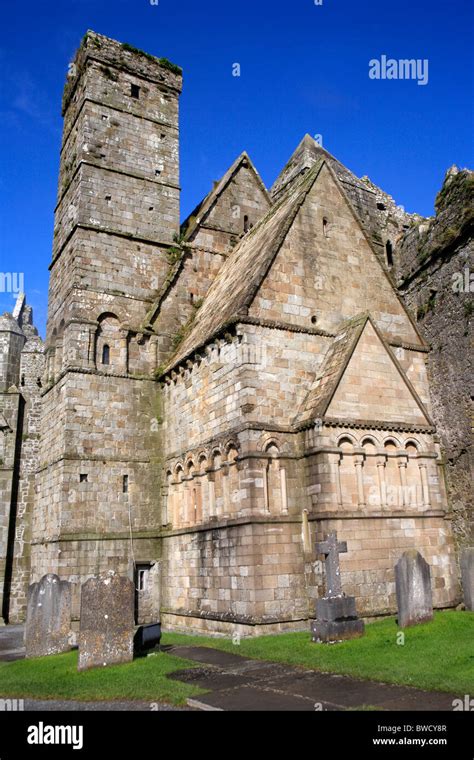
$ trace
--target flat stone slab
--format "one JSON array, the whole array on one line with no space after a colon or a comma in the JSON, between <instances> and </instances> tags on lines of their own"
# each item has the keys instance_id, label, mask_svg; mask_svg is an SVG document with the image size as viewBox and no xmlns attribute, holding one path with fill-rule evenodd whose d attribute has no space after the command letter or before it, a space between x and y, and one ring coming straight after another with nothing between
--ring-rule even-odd
<instances>
[{"instance_id":1,"label":"flat stone slab","mask_svg":"<svg viewBox=\"0 0 474 760\"><path fill-rule=\"evenodd\" d=\"M474 611L474 547L470 547L462 550L460 563L461 569L462 585L464 601L467 610Z\"/></svg>"},{"instance_id":2,"label":"flat stone slab","mask_svg":"<svg viewBox=\"0 0 474 760\"><path fill-rule=\"evenodd\" d=\"M231 653L207 647L193 646L173 646L163 651L177 656L195 661L218 666L223 668L235 666L241 666L246 662L253 666L255 660Z\"/></svg>"},{"instance_id":3,"label":"flat stone slab","mask_svg":"<svg viewBox=\"0 0 474 760\"><path fill-rule=\"evenodd\" d=\"M134 611L135 591L133 582L125 577L109 572L91 578L82 585L79 642L78 671L133 661Z\"/></svg>"},{"instance_id":4,"label":"flat stone slab","mask_svg":"<svg viewBox=\"0 0 474 760\"><path fill-rule=\"evenodd\" d=\"M433 610L430 566L417 550L409 550L404 552L395 566L395 574L398 615L398 625L402 628L429 621L433 619Z\"/></svg>"},{"instance_id":5,"label":"flat stone slab","mask_svg":"<svg viewBox=\"0 0 474 760\"><path fill-rule=\"evenodd\" d=\"M166 676L171 679L206 689L213 692L223 690L227 690L246 685L250 679L244 674L240 674L221 671L217 669L198 668L171 673Z\"/></svg>"},{"instance_id":6,"label":"flat stone slab","mask_svg":"<svg viewBox=\"0 0 474 760\"><path fill-rule=\"evenodd\" d=\"M47 574L41 578L39 582L31 584L28 589L27 614L25 632L26 658L39 657L57 654L71 650L70 638L71 620L71 586L68 581L64 581L54 574Z\"/></svg>"},{"instance_id":7,"label":"flat stone slab","mask_svg":"<svg viewBox=\"0 0 474 760\"><path fill-rule=\"evenodd\" d=\"M215 661L210 667L192 669L170 674L169 677L208 689L210 693L199 696L193 703L202 705L202 709L250 711L257 710L287 710L291 711L340 710L368 706L384 710L405 711L451 711L453 701L458 695L441 692L430 692L406 686L400 686L367 680L355 679L349 676L312 671L292 666L247 658L205 647L179 647L170 647L169 652L199 662ZM223 661L222 667L217 665L217 661Z\"/></svg>"},{"instance_id":8,"label":"flat stone slab","mask_svg":"<svg viewBox=\"0 0 474 760\"><path fill-rule=\"evenodd\" d=\"M255 686L242 686L234 689L225 690L199 696L196 700L205 705L227 711L309 711L314 712L314 706L311 700Z\"/></svg>"}]
</instances>

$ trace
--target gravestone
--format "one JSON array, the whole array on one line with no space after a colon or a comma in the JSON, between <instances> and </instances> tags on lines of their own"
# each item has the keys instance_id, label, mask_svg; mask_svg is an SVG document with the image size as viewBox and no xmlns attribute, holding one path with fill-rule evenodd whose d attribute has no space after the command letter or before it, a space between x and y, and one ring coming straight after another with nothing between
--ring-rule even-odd
<instances>
[{"instance_id":1,"label":"gravestone","mask_svg":"<svg viewBox=\"0 0 474 760\"><path fill-rule=\"evenodd\" d=\"M395 575L398 612L398 625L403 628L432 620L433 612L430 566L418 551L410 550L404 552L395 567Z\"/></svg>"},{"instance_id":2,"label":"gravestone","mask_svg":"<svg viewBox=\"0 0 474 760\"><path fill-rule=\"evenodd\" d=\"M134 584L127 578L111 571L91 578L83 584L81 594L78 670L85 670L90 668L130 662L133 658L134 616Z\"/></svg>"},{"instance_id":3,"label":"gravestone","mask_svg":"<svg viewBox=\"0 0 474 760\"><path fill-rule=\"evenodd\" d=\"M325 555L326 580L327 588L325 597L316 600L316 619L311 623L312 641L317 642L332 642L364 636L365 629L364 622L357 617L355 597L348 597L343 594L341 584L339 554L347 551L347 542L338 542L336 532L331 532L325 541L316 544L316 553Z\"/></svg>"},{"instance_id":4,"label":"gravestone","mask_svg":"<svg viewBox=\"0 0 474 760\"><path fill-rule=\"evenodd\" d=\"M465 606L467 610L474 611L474 546L463 550L461 554L461 573L463 593Z\"/></svg>"},{"instance_id":5,"label":"gravestone","mask_svg":"<svg viewBox=\"0 0 474 760\"><path fill-rule=\"evenodd\" d=\"M62 581L56 574L47 574L37 582L30 585L28 590L27 611L25 635L26 658L38 657L61 653L70 650L71 602L71 589L69 581Z\"/></svg>"}]
</instances>

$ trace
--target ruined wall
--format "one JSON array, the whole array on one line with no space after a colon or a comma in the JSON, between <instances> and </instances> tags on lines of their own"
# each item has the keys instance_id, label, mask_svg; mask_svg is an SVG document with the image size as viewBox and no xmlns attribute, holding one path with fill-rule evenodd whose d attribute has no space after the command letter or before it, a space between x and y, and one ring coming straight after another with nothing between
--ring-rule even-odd
<instances>
[{"instance_id":1,"label":"ruined wall","mask_svg":"<svg viewBox=\"0 0 474 760\"><path fill-rule=\"evenodd\" d=\"M0 409L2 425L0 432L0 573L0 622L8 620L10 597L11 569L14 534L15 504L15 489L18 477L19 457L19 448L21 444L23 409L23 404L21 396L15 388L7 392L0 392Z\"/></svg>"},{"instance_id":2,"label":"ruined wall","mask_svg":"<svg viewBox=\"0 0 474 760\"><path fill-rule=\"evenodd\" d=\"M0 348L3 360L0 369L0 426L0 616L12 623L23 620L26 612L26 597L30 574L30 531L35 489L35 474L38 463L38 453L41 416L41 381L44 370L44 345L33 324L32 308L26 305L25 294L19 294L13 313L0 317Z\"/></svg>"},{"instance_id":3,"label":"ruined wall","mask_svg":"<svg viewBox=\"0 0 474 760\"><path fill-rule=\"evenodd\" d=\"M472 330L474 249L472 240L473 172L453 168L448 172L436 202L437 217L412 226L402 241L397 266L400 292L414 315L421 333L432 348L428 358L428 368L433 415L442 443L445 459L449 503L455 514L453 527L458 545L471 545L473 540L474 510L472 496L473 458L472 435L472 387L473 371L472 360L473 334Z\"/></svg>"},{"instance_id":4,"label":"ruined wall","mask_svg":"<svg viewBox=\"0 0 474 760\"><path fill-rule=\"evenodd\" d=\"M41 387L45 364L43 342L40 337L30 332L21 356L19 387L23 401L23 424L18 474L13 555L12 560L12 576L10 588L9 621L12 623L24 621L26 614L27 592L30 581L31 563L31 524L35 499L36 472L38 467L41 426Z\"/></svg>"}]
</instances>

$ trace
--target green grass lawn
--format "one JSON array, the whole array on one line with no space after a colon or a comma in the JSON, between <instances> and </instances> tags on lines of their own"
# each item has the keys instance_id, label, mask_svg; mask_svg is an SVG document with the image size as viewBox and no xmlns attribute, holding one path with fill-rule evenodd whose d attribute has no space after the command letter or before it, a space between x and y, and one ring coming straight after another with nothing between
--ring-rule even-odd
<instances>
[{"instance_id":1,"label":"green grass lawn","mask_svg":"<svg viewBox=\"0 0 474 760\"><path fill-rule=\"evenodd\" d=\"M459 696L466 694L474 695L474 613L449 611L436 613L433 622L405 629L405 645L397 644L398 628L394 618L388 618L366 625L366 637L338 644L328 645L311 643L309 632L285 634L242 639L238 647L230 639L167 633L163 635L162 644L193 644L214 647L247 657L285 663L311 669L427 689L452 692ZM77 673L77 651L62 655L0 664L0 696L86 700L130 700L163 701L178 705L185 703L186 699L204 693L201 689L167 678L167 674L199 664L163 652L144 658L138 658L132 663Z\"/></svg>"},{"instance_id":2,"label":"green grass lawn","mask_svg":"<svg viewBox=\"0 0 474 760\"><path fill-rule=\"evenodd\" d=\"M393 617L366 625L366 635L362 638L337 644L316 644L310 641L309 632L295 633L241 639L240 645L235 645L229 639L169 634L164 635L162 644L179 643L211 646L251 658L271 660L326 672L349 675L359 678L413 686L418 688L474 695L474 613L466 612L446 611L436 613L432 622L404 629L405 645L396 644L399 630Z\"/></svg>"},{"instance_id":3,"label":"green grass lawn","mask_svg":"<svg viewBox=\"0 0 474 760\"><path fill-rule=\"evenodd\" d=\"M195 697L205 692L201 689L167 678L168 673L196 666L195 662L161 653L152 656L137 658L131 663L77 672L77 651L59 655L4 663L0 663L0 696L25 698L64 699L88 701L103 700L141 700L153 702L162 701L177 705L185 704L188 697Z\"/></svg>"}]
</instances>

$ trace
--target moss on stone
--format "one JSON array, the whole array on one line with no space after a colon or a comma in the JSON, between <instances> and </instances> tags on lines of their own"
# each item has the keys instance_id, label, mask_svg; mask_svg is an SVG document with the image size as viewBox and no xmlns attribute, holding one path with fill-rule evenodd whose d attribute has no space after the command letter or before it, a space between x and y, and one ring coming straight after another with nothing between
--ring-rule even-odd
<instances>
[{"instance_id":1,"label":"moss on stone","mask_svg":"<svg viewBox=\"0 0 474 760\"><path fill-rule=\"evenodd\" d=\"M182 74L182 69L178 66L169 61L168 59L163 57L159 58L133 46L128 43L124 42L121 46L123 50L129 52L140 55L151 61L151 62L160 64L164 68L165 68L174 73L180 75Z\"/></svg>"}]
</instances>

